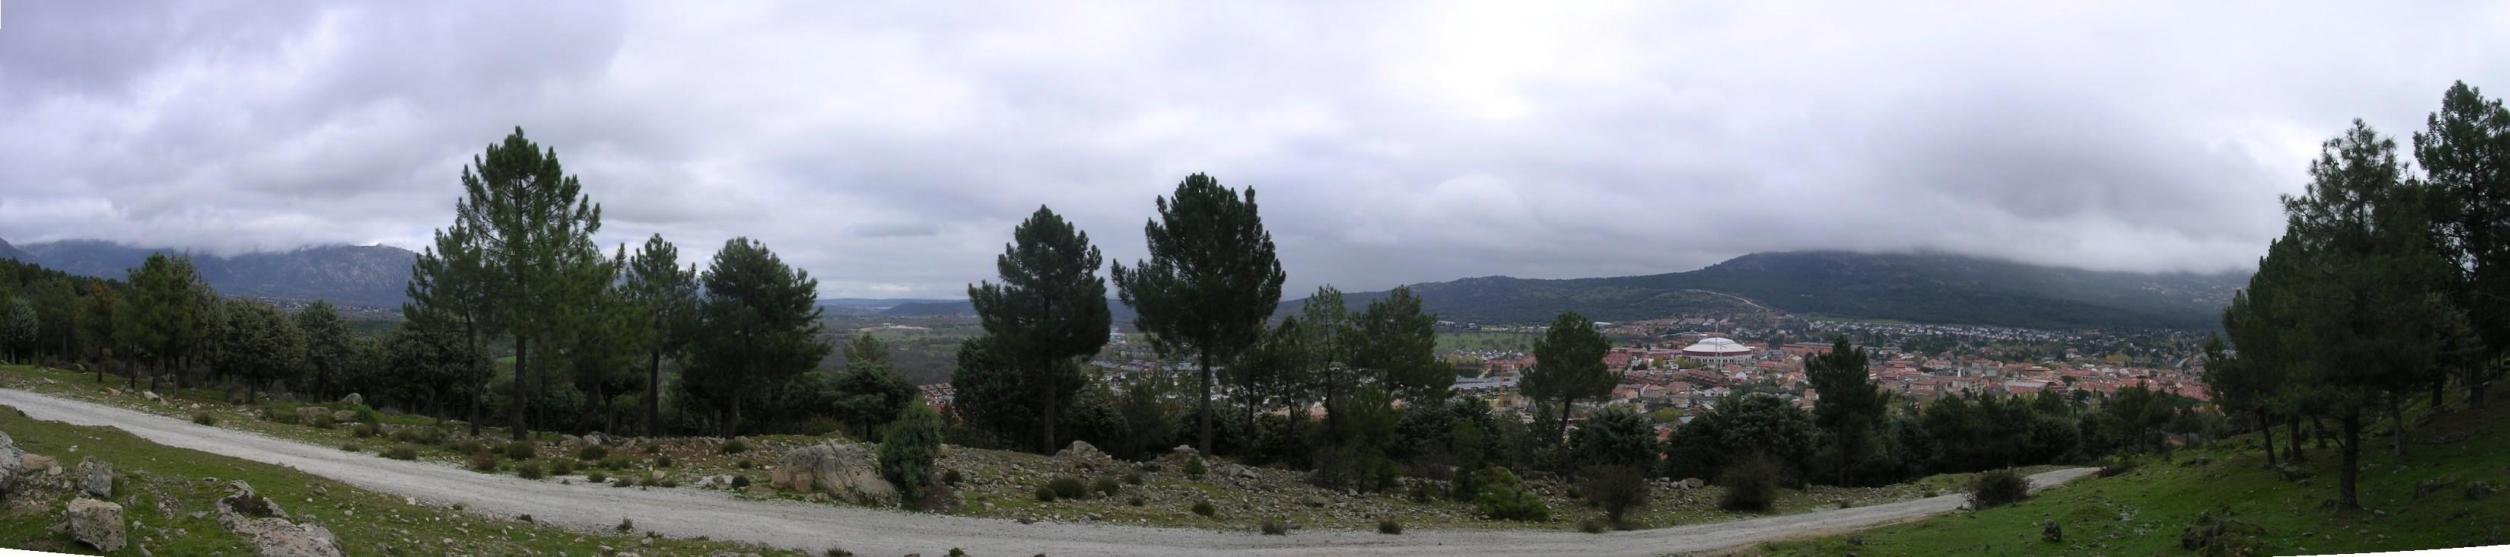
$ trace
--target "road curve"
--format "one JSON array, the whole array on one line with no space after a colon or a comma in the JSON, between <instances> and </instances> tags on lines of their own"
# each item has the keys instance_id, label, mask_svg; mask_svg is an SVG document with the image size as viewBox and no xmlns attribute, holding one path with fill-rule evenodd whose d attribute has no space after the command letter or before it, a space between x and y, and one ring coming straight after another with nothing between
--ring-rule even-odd
<instances>
[{"instance_id":1,"label":"road curve","mask_svg":"<svg viewBox=\"0 0 2510 557\"><path fill-rule=\"evenodd\" d=\"M445 465L395 460L207 426L132 410L0 388L0 405L15 407L33 418L74 424L113 426L160 444L284 466L378 492L412 497L435 504L462 503L468 510L490 516L532 515L536 520L586 532L602 531L629 517L641 528L673 537L701 537L810 551L839 547L863 554L938 554L956 546L976 555L1244 555L1277 556L1338 555L1418 556L1487 555L1655 555L1712 551L1777 539L1855 529L1953 511L1963 505L1963 496L1951 495L1854 508L1626 532L1416 530L1398 537L1358 531L1302 530L1285 537L1251 533L1095 524L1032 523L782 501L737 500L722 493L689 489L622 489L582 484L570 485L469 472ZM2087 475L2094 470L2075 468L2032 475L2034 487L2052 486Z\"/></svg>"}]
</instances>

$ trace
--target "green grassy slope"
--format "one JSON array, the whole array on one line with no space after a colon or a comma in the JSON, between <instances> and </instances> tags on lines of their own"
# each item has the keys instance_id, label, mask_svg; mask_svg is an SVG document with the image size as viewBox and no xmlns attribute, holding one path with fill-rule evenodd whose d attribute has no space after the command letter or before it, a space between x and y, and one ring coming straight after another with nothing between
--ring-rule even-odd
<instances>
[{"instance_id":1,"label":"green grassy slope","mask_svg":"<svg viewBox=\"0 0 2510 557\"><path fill-rule=\"evenodd\" d=\"M2496 404L2491 409L2438 416L2410 433L2406 457L2398 459L2385 435L2365 440L2360 495L2364 510L2355 514L2327 510L2335 495L2337 448L2306 450L2308 479L2290 482L2266 468L2254 435L2201 450L2182 451L2169 460L2149 459L2131 473L2109 478L2088 478L2015 506L1952 515L1855 534L1759 546L1744 552L1774 555L2185 555L2179 535L2202 512L2229 508L2235 518L2263 526L2265 548L2269 554L2314 554L2433 549L2510 543L2510 480L2510 405ZM2056 520L2063 530L2063 543L2042 541L2042 523Z\"/></svg>"}]
</instances>

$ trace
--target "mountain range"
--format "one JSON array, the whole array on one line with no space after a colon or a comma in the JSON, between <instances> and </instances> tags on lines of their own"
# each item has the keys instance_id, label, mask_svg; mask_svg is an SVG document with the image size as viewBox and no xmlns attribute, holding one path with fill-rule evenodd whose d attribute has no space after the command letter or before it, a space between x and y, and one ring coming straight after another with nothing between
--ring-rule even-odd
<instances>
[{"instance_id":1,"label":"mountain range","mask_svg":"<svg viewBox=\"0 0 2510 557\"><path fill-rule=\"evenodd\" d=\"M1764 308L1830 317L2041 328L2211 328L2235 291L2246 283L2246 273L2139 273L2094 271L1940 253L1863 253L1836 251L1753 253L1693 271L1637 276L1566 279L1532 279L1492 276L1408 285L1422 299L1426 310L1447 321L1486 323L1542 323L1565 311L1576 311L1596 321L1622 321ZM972 314L966 300L900 304L883 311L887 316ZM1356 309L1387 294L1383 291L1345 293L1345 300ZM1294 311L1304 300L1288 300L1279 310ZM1116 304L1118 320L1130 319L1130 309Z\"/></svg>"},{"instance_id":2,"label":"mountain range","mask_svg":"<svg viewBox=\"0 0 2510 557\"><path fill-rule=\"evenodd\" d=\"M302 301L323 300L355 308L378 309L398 308L402 302L415 253L390 246L317 246L279 252L263 252L224 256L200 253L189 254L205 282L220 294L253 298ZM20 260L69 273L117 280L127 277L128 270L141 265L151 253L183 253L179 250L137 247L97 240L67 240L11 246L0 240L0 257Z\"/></svg>"},{"instance_id":3,"label":"mountain range","mask_svg":"<svg viewBox=\"0 0 2510 557\"><path fill-rule=\"evenodd\" d=\"M1864 253L1837 251L1751 253L1694 271L1635 276L1564 279L1533 279L1493 276L1409 285L1429 311L1449 321L1488 323L1541 323L1568 309L1601 321L1626 321L1695 313L1715 313L1762 308L1831 317L2043 328L2118 327L2211 328L2247 274L2141 273L2094 271L1941 253ZM191 254L205 281L222 294L281 300L328 300L348 307L396 309L403 299L413 252L388 246L325 246L228 256ZM18 245L0 241L0 258L13 258L80 275L120 279L152 253L171 251L89 240L66 240ZM972 315L967 300L832 298L819 301L829 314L865 316L923 316ZM1346 299L1355 309L1386 294L1382 291L1346 293ZM1119 322L1133 319L1131 308L1109 301ZM1282 310L1294 311L1304 300L1283 301Z\"/></svg>"}]
</instances>

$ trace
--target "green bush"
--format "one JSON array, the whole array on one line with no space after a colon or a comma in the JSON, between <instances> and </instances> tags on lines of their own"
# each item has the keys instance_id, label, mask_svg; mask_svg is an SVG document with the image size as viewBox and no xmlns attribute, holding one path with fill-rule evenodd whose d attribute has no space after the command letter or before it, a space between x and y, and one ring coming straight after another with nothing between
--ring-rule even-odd
<instances>
[{"instance_id":1,"label":"green bush","mask_svg":"<svg viewBox=\"0 0 2510 557\"><path fill-rule=\"evenodd\" d=\"M540 479L545 477L544 467L537 461L521 461L515 467L515 471L518 477L525 479Z\"/></svg>"},{"instance_id":2,"label":"green bush","mask_svg":"<svg viewBox=\"0 0 2510 557\"><path fill-rule=\"evenodd\" d=\"M598 467L613 470L620 470L630 468L631 466L628 460L624 458L614 456L602 459Z\"/></svg>"},{"instance_id":3,"label":"green bush","mask_svg":"<svg viewBox=\"0 0 2510 557\"><path fill-rule=\"evenodd\" d=\"M1624 465L1614 464L1587 468L1583 471L1584 493L1590 495L1591 501L1604 511L1606 520L1615 527L1624 527L1627 523L1625 519L1630 511L1644 508L1648 503L1651 487L1642 470Z\"/></svg>"},{"instance_id":4,"label":"green bush","mask_svg":"<svg viewBox=\"0 0 2510 557\"><path fill-rule=\"evenodd\" d=\"M628 477L623 476L612 479L611 485L615 488L622 488L631 487L635 485L634 481Z\"/></svg>"},{"instance_id":5,"label":"green bush","mask_svg":"<svg viewBox=\"0 0 2510 557\"><path fill-rule=\"evenodd\" d=\"M654 458L654 463L657 468L671 468L675 465L675 461L670 455L661 455Z\"/></svg>"},{"instance_id":6,"label":"green bush","mask_svg":"<svg viewBox=\"0 0 2510 557\"><path fill-rule=\"evenodd\" d=\"M960 471L953 469L943 471L942 478L942 483L949 485L957 485L963 482L964 478Z\"/></svg>"},{"instance_id":7,"label":"green bush","mask_svg":"<svg viewBox=\"0 0 2510 557\"><path fill-rule=\"evenodd\" d=\"M1127 472L1125 479L1125 483L1136 485L1141 485L1146 482L1146 478L1144 474L1139 471Z\"/></svg>"},{"instance_id":8,"label":"green bush","mask_svg":"<svg viewBox=\"0 0 2510 557\"><path fill-rule=\"evenodd\" d=\"M2140 461L2133 455L2121 453L2122 454L2113 454L2103 459L2096 475L2103 478L2113 477L2132 472L2140 465Z\"/></svg>"},{"instance_id":9,"label":"green bush","mask_svg":"<svg viewBox=\"0 0 2510 557\"><path fill-rule=\"evenodd\" d=\"M191 419L196 424L207 426L215 426L218 421L215 415L204 412L194 414Z\"/></svg>"},{"instance_id":10,"label":"green bush","mask_svg":"<svg viewBox=\"0 0 2510 557\"><path fill-rule=\"evenodd\" d=\"M339 448L346 452L359 452L363 449L360 445L353 441L349 442L344 442Z\"/></svg>"},{"instance_id":11,"label":"green bush","mask_svg":"<svg viewBox=\"0 0 2510 557\"><path fill-rule=\"evenodd\" d=\"M550 459L547 465L550 475L556 475L560 476L573 474L575 471L575 465L574 461L562 458Z\"/></svg>"},{"instance_id":12,"label":"green bush","mask_svg":"<svg viewBox=\"0 0 2510 557\"><path fill-rule=\"evenodd\" d=\"M382 434L379 426L370 422L361 422L352 428L352 436L359 438L368 438L380 436Z\"/></svg>"},{"instance_id":13,"label":"green bush","mask_svg":"<svg viewBox=\"0 0 2510 557\"><path fill-rule=\"evenodd\" d=\"M1780 476L1777 465L1764 458L1750 458L1727 467L1716 483L1724 490L1719 502L1719 507L1730 511L1745 512L1768 512L1776 500Z\"/></svg>"},{"instance_id":14,"label":"green bush","mask_svg":"<svg viewBox=\"0 0 2510 557\"><path fill-rule=\"evenodd\" d=\"M1183 472L1190 478L1198 479L1204 476L1207 472L1207 467L1200 457L1193 458L1189 458L1183 466Z\"/></svg>"},{"instance_id":15,"label":"green bush","mask_svg":"<svg viewBox=\"0 0 2510 557\"><path fill-rule=\"evenodd\" d=\"M1198 500L1191 508L1192 513L1205 517L1212 517L1216 515L1216 508L1212 503L1207 500Z\"/></svg>"},{"instance_id":16,"label":"green bush","mask_svg":"<svg viewBox=\"0 0 2510 557\"><path fill-rule=\"evenodd\" d=\"M1474 473L1474 482L1481 489L1476 498L1478 508L1482 515L1492 519L1522 521L1547 521L1549 517L1548 507L1538 496L1523 488L1519 479L1514 473L1504 468L1491 467Z\"/></svg>"},{"instance_id":17,"label":"green bush","mask_svg":"<svg viewBox=\"0 0 2510 557\"><path fill-rule=\"evenodd\" d=\"M756 468L756 464L752 459L746 458L741 458L736 463L736 467L745 470Z\"/></svg>"},{"instance_id":18,"label":"green bush","mask_svg":"<svg viewBox=\"0 0 2510 557\"><path fill-rule=\"evenodd\" d=\"M1034 492L1035 499L1040 502L1053 502L1056 498L1056 493L1052 487L1047 485L1039 485Z\"/></svg>"},{"instance_id":19,"label":"green bush","mask_svg":"<svg viewBox=\"0 0 2510 557\"><path fill-rule=\"evenodd\" d=\"M2012 469L2002 469L1979 473L1973 477L1970 483L1969 505L1974 509L1986 509L2015 503L2028 498L2028 481Z\"/></svg>"},{"instance_id":20,"label":"green bush","mask_svg":"<svg viewBox=\"0 0 2510 557\"><path fill-rule=\"evenodd\" d=\"M1091 485L1091 490L1103 497L1115 496L1121 488L1119 483L1113 479L1101 477L1093 481Z\"/></svg>"},{"instance_id":21,"label":"green bush","mask_svg":"<svg viewBox=\"0 0 2510 557\"><path fill-rule=\"evenodd\" d=\"M2181 547L2204 557L2241 557L2267 555L2267 550L2263 541L2267 531L2263 527L2251 522L2233 519L2231 511L2227 507L2216 511L2201 512L2194 524L2182 530Z\"/></svg>"},{"instance_id":22,"label":"green bush","mask_svg":"<svg viewBox=\"0 0 2510 557\"><path fill-rule=\"evenodd\" d=\"M399 460L414 460L417 456L418 452L416 447L405 443L395 445L383 451L381 455L387 458Z\"/></svg>"},{"instance_id":23,"label":"green bush","mask_svg":"<svg viewBox=\"0 0 2510 557\"><path fill-rule=\"evenodd\" d=\"M1082 499L1087 497L1089 492L1087 484L1078 478L1067 476L1058 476L1049 481L1046 486L1053 490L1056 497L1062 499Z\"/></svg>"},{"instance_id":24,"label":"green bush","mask_svg":"<svg viewBox=\"0 0 2510 557\"><path fill-rule=\"evenodd\" d=\"M730 481L730 485L736 489L741 489L749 487L752 483L748 477L744 475L734 475Z\"/></svg>"},{"instance_id":25,"label":"green bush","mask_svg":"<svg viewBox=\"0 0 2510 557\"><path fill-rule=\"evenodd\" d=\"M373 408L363 405L358 405L352 409L357 422L369 424L376 424L380 422L379 415Z\"/></svg>"},{"instance_id":26,"label":"green bush","mask_svg":"<svg viewBox=\"0 0 2510 557\"><path fill-rule=\"evenodd\" d=\"M585 461L600 461L608 457L608 451L605 447L598 445L586 445L578 450L577 455L577 459Z\"/></svg>"},{"instance_id":27,"label":"green bush","mask_svg":"<svg viewBox=\"0 0 2510 557\"><path fill-rule=\"evenodd\" d=\"M530 441L514 441L505 445L502 450L504 457L515 460L520 460L532 458L536 455L536 448Z\"/></svg>"},{"instance_id":28,"label":"green bush","mask_svg":"<svg viewBox=\"0 0 2510 557\"><path fill-rule=\"evenodd\" d=\"M586 474L586 478L587 482L596 484L600 483L604 483L609 479L603 472L594 471Z\"/></svg>"},{"instance_id":29,"label":"green bush","mask_svg":"<svg viewBox=\"0 0 2510 557\"><path fill-rule=\"evenodd\" d=\"M1377 531L1382 534L1393 535L1399 535L1403 533L1403 527L1400 522L1390 518L1386 518L1379 521L1377 527Z\"/></svg>"},{"instance_id":30,"label":"green bush","mask_svg":"<svg viewBox=\"0 0 2510 557\"><path fill-rule=\"evenodd\" d=\"M1579 528L1582 532L1593 534L1602 533L1611 529L1608 521L1600 518L1588 518L1580 521Z\"/></svg>"},{"instance_id":31,"label":"green bush","mask_svg":"<svg viewBox=\"0 0 2510 557\"><path fill-rule=\"evenodd\" d=\"M466 463L467 467L472 470L485 472L495 470L498 465L498 454L483 448L469 453Z\"/></svg>"},{"instance_id":32,"label":"green bush","mask_svg":"<svg viewBox=\"0 0 2510 557\"><path fill-rule=\"evenodd\" d=\"M876 455L881 475L900 490L902 503L921 501L934 479L932 468L942 442L942 421L938 414L923 404L908 404L885 429Z\"/></svg>"},{"instance_id":33,"label":"green bush","mask_svg":"<svg viewBox=\"0 0 2510 557\"><path fill-rule=\"evenodd\" d=\"M422 427L406 427L393 430L390 437L396 441L421 445L439 445L445 442L445 436L442 432L432 428Z\"/></svg>"},{"instance_id":34,"label":"green bush","mask_svg":"<svg viewBox=\"0 0 2510 557\"><path fill-rule=\"evenodd\" d=\"M1127 501L1127 505L1135 507L1143 507L1147 502L1140 496L1132 496Z\"/></svg>"},{"instance_id":35,"label":"green bush","mask_svg":"<svg viewBox=\"0 0 2510 557\"><path fill-rule=\"evenodd\" d=\"M737 454L747 452L750 448L745 439L736 437L723 444L720 448L721 454Z\"/></svg>"},{"instance_id":36,"label":"green bush","mask_svg":"<svg viewBox=\"0 0 2510 557\"><path fill-rule=\"evenodd\" d=\"M1289 526L1286 521L1276 518L1267 518L1260 525L1261 532L1266 535L1282 536L1288 534Z\"/></svg>"}]
</instances>

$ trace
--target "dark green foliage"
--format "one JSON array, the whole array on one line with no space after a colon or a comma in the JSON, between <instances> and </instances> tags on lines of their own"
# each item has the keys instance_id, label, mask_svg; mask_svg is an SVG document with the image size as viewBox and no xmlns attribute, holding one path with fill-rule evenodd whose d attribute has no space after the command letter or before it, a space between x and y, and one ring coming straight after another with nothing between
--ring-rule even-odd
<instances>
[{"instance_id":1,"label":"dark green foliage","mask_svg":"<svg viewBox=\"0 0 2510 557\"><path fill-rule=\"evenodd\" d=\"M1267 518L1260 525L1260 531L1265 535L1273 535L1278 536L1287 535L1290 528L1287 522L1278 518Z\"/></svg>"},{"instance_id":2,"label":"dark green foliage","mask_svg":"<svg viewBox=\"0 0 2510 557\"><path fill-rule=\"evenodd\" d=\"M1399 535L1403 533L1403 527L1401 523L1391 518L1382 518L1378 523L1377 530L1380 534L1393 535Z\"/></svg>"},{"instance_id":3,"label":"dark green foliage","mask_svg":"<svg viewBox=\"0 0 2510 557\"><path fill-rule=\"evenodd\" d=\"M1579 527L1580 531L1592 534L1597 534L1609 531L1613 528L1609 520L1593 518L1580 520Z\"/></svg>"},{"instance_id":4,"label":"dark green foliage","mask_svg":"<svg viewBox=\"0 0 2510 557\"><path fill-rule=\"evenodd\" d=\"M1208 472L1205 464L1201 458L1188 458L1183 466L1183 472L1190 478L1200 478Z\"/></svg>"},{"instance_id":5,"label":"dark green foliage","mask_svg":"<svg viewBox=\"0 0 2510 557\"><path fill-rule=\"evenodd\" d=\"M1350 366L1366 373L1376 387L1397 398L1409 400L1437 401L1446 399L1455 377L1453 368L1437 359L1435 325L1438 317L1424 312L1421 300L1407 288L1398 287L1383 298L1371 301L1363 312L1354 319L1345 339Z\"/></svg>"},{"instance_id":6,"label":"dark green foliage","mask_svg":"<svg viewBox=\"0 0 2510 557\"><path fill-rule=\"evenodd\" d=\"M704 404L722 413L721 429L727 436L740 432L745 402L762 396L768 386L783 385L816 364L830 349L820 337L820 310L816 307L817 281L806 272L790 267L763 245L746 238L734 238L724 244L700 279L706 293L699 312L703 324L691 347L690 362L681 385L691 392L690 405Z\"/></svg>"},{"instance_id":7,"label":"dark green foliage","mask_svg":"<svg viewBox=\"0 0 2510 557\"><path fill-rule=\"evenodd\" d=\"M1781 474L1780 467L1769 458L1752 456L1725 468L1716 483L1723 491L1719 503L1720 508L1731 511L1744 512L1768 512L1776 500Z\"/></svg>"},{"instance_id":8,"label":"dark green foliage","mask_svg":"<svg viewBox=\"0 0 2510 557\"><path fill-rule=\"evenodd\" d=\"M1324 444L1316 451L1317 465L1313 477L1315 483L1328 487L1375 491L1392 486L1397 472L1395 464L1387 453L1387 448L1394 445L1397 417L1388 394L1371 386L1328 411L1343 416L1329 425Z\"/></svg>"},{"instance_id":9,"label":"dark green foliage","mask_svg":"<svg viewBox=\"0 0 2510 557\"><path fill-rule=\"evenodd\" d=\"M192 421L197 424L207 426L215 426L218 420L215 415L203 412L204 413L195 413L192 418Z\"/></svg>"},{"instance_id":10,"label":"dark green foliage","mask_svg":"<svg viewBox=\"0 0 2510 557\"><path fill-rule=\"evenodd\" d=\"M957 485L964 481L964 477L958 469L950 469L943 472L941 479L942 483L946 485ZM1139 477L1137 473L1135 477Z\"/></svg>"},{"instance_id":11,"label":"dark green foliage","mask_svg":"<svg viewBox=\"0 0 2510 557\"><path fill-rule=\"evenodd\" d=\"M968 294L997 355L1015 372L995 377L1015 378L1039 411L1040 452L1055 452L1057 415L1079 384L1067 380L1072 359L1094 354L1107 342L1111 315L1106 304L1105 283L1097 273L1103 258L1085 234L1043 205L1014 230L1014 240L997 259L998 284L990 282L969 286Z\"/></svg>"},{"instance_id":12,"label":"dark green foliage","mask_svg":"<svg viewBox=\"0 0 2510 557\"><path fill-rule=\"evenodd\" d=\"M1969 501L1972 509L1986 509L2016 503L2028 497L2029 482L2013 469L2000 469L1979 473L1973 477L1969 486Z\"/></svg>"},{"instance_id":13,"label":"dark green foliage","mask_svg":"<svg viewBox=\"0 0 2510 557\"><path fill-rule=\"evenodd\" d=\"M1552 322L1544 337L1535 344L1536 366L1525 374L1521 388L1526 397L1554 404L1559 413L1554 439L1565 443L1569 413L1577 399L1598 398L1607 395L1621 377L1605 366L1603 359L1610 348L1609 342L1595 329L1592 321L1574 312L1563 312Z\"/></svg>"},{"instance_id":14,"label":"dark green foliage","mask_svg":"<svg viewBox=\"0 0 2510 557\"><path fill-rule=\"evenodd\" d=\"M1137 310L1136 328L1149 333L1156 347L1165 354L1193 354L1199 370L1198 447L1208 454L1215 449L1212 410L1213 365L1226 362L1259 339L1280 297L1284 276L1270 235L1261 222L1253 188L1246 189L1241 197L1209 176L1196 173L1179 183L1172 196L1157 199L1159 217L1146 224L1145 233L1150 259L1129 267L1117 262L1110 272L1123 302Z\"/></svg>"},{"instance_id":15,"label":"dark green foliage","mask_svg":"<svg viewBox=\"0 0 2510 557\"><path fill-rule=\"evenodd\" d=\"M659 402L662 397L661 361L664 355L678 353L695 334L698 303L695 265L684 268L679 265L677 247L656 234L649 238L621 269L621 289L630 308L644 316L633 337L645 347L648 363L645 385L643 430L650 435L659 433Z\"/></svg>"},{"instance_id":16,"label":"dark green foliage","mask_svg":"<svg viewBox=\"0 0 2510 557\"><path fill-rule=\"evenodd\" d=\"M2190 550L2203 557L2252 557L2270 554L2263 539L2267 533L2263 527L2251 522L2235 519L2228 507L2215 511L2201 512L2192 525L2182 530L2180 545L2182 549Z\"/></svg>"},{"instance_id":17,"label":"dark green foliage","mask_svg":"<svg viewBox=\"0 0 2510 557\"><path fill-rule=\"evenodd\" d=\"M1057 498L1064 499L1083 499L1088 497L1089 491L1087 484L1079 478L1068 476L1059 476L1049 480L1045 486L1052 490Z\"/></svg>"},{"instance_id":18,"label":"dark green foliage","mask_svg":"<svg viewBox=\"0 0 2510 557\"><path fill-rule=\"evenodd\" d=\"M608 457L608 449L600 445L586 445L578 450L577 455L577 459L585 461L600 461Z\"/></svg>"},{"instance_id":19,"label":"dark green foliage","mask_svg":"<svg viewBox=\"0 0 2510 557\"><path fill-rule=\"evenodd\" d=\"M523 479L540 479L544 477L546 473L540 462L536 460L529 460L517 463L515 470L517 476Z\"/></svg>"},{"instance_id":20,"label":"dark green foliage","mask_svg":"<svg viewBox=\"0 0 2510 557\"><path fill-rule=\"evenodd\" d=\"M533 458L536 454L536 448L533 443L526 441L516 441L505 444L502 449L502 453L506 458L519 460Z\"/></svg>"},{"instance_id":21,"label":"dark green foliage","mask_svg":"<svg viewBox=\"0 0 2510 557\"><path fill-rule=\"evenodd\" d=\"M1874 459L1877 431L1885 419L1886 398L1867 372L1868 359L1862 350L1850 344L1844 336L1835 341L1830 352L1806 359L1805 366L1807 379L1818 396L1813 412L1814 422L1825 434L1826 446L1820 450L1830 456L1824 464L1832 468L1834 481L1842 485L1880 483L1898 479L1887 472L1872 473L1866 464Z\"/></svg>"},{"instance_id":22,"label":"dark green foliage","mask_svg":"<svg viewBox=\"0 0 2510 557\"><path fill-rule=\"evenodd\" d=\"M2502 161L2510 161L2510 112L2499 99L2487 99L2477 89L2459 81L2444 93L2440 110L2426 117L2426 130L2412 135L2415 160L2424 171L2434 229L2442 256L2459 269L2447 292L2466 313L2467 324L2482 347L2456 355L2476 362L2459 361L2457 381L2469 407L2484 407L2484 395L2506 366L2480 364L2485 357L2498 358L2510 351L2510 305L2501 302L2510 298L2510 165Z\"/></svg>"},{"instance_id":23,"label":"dark green foliage","mask_svg":"<svg viewBox=\"0 0 2510 557\"><path fill-rule=\"evenodd\" d=\"M1544 521L1549 519L1548 507L1539 497L1523 487L1517 476L1508 469L1493 467L1474 472L1473 483L1479 488L1475 500L1478 509L1482 516L1498 520L1529 521Z\"/></svg>"},{"instance_id":24,"label":"dark green foliage","mask_svg":"<svg viewBox=\"0 0 2510 557\"><path fill-rule=\"evenodd\" d=\"M1642 415L1632 406L1615 404L1596 411L1576 430L1571 447L1571 461L1579 467L1620 467L1642 472L1657 469L1659 451L1654 428L1647 417Z\"/></svg>"},{"instance_id":25,"label":"dark green foliage","mask_svg":"<svg viewBox=\"0 0 2510 557\"><path fill-rule=\"evenodd\" d=\"M1057 497L1055 490L1049 485L1039 485L1034 491L1034 496L1037 501L1044 502L1053 502Z\"/></svg>"},{"instance_id":26,"label":"dark green foliage","mask_svg":"<svg viewBox=\"0 0 2510 557\"><path fill-rule=\"evenodd\" d=\"M746 452L751 449L745 439L736 437L727 441L719 447L719 452L723 454L738 454Z\"/></svg>"},{"instance_id":27,"label":"dark green foliage","mask_svg":"<svg viewBox=\"0 0 2510 557\"><path fill-rule=\"evenodd\" d=\"M1605 512L1606 521L1617 527L1628 524L1625 520L1630 511L1642 509L1648 504L1651 488L1643 468L1614 464L1587 467L1581 474L1584 493Z\"/></svg>"},{"instance_id":28,"label":"dark green foliage","mask_svg":"<svg viewBox=\"0 0 2510 557\"><path fill-rule=\"evenodd\" d=\"M881 475L900 489L903 501L920 501L932 486L934 478L932 472L933 462L938 456L942 439L942 421L938 414L925 405L910 403L889 425L883 435L877 456Z\"/></svg>"},{"instance_id":29,"label":"dark green foliage","mask_svg":"<svg viewBox=\"0 0 2510 557\"><path fill-rule=\"evenodd\" d=\"M674 459L668 455L660 455L654 458L654 466L658 468L672 468L675 464Z\"/></svg>"},{"instance_id":30,"label":"dark green foliage","mask_svg":"<svg viewBox=\"0 0 2510 557\"><path fill-rule=\"evenodd\" d=\"M318 300L299 312L295 321L305 338L304 366L311 372L311 391L316 397L328 398L333 388L346 373L355 355L355 348L347 322L329 302Z\"/></svg>"},{"instance_id":31,"label":"dark green foliage","mask_svg":"<svg viewBox=\"0 0 2510 557\"><path fill-rule=\"evenodd\" d=\"M464 249L477 251L476 268L462 272L485 286L485 312L494 313L489 330L505 332L513 341L515 365L510 419L511 435L518 440L528 435L526 404L536 397L528 390L542 366L532 357L536 341L557 344L575 329L587 303L610 283L615 269L591 238L601 227L600 209L581 193L580 181L565 173L554 152L532 143L519 127L499 144L492 145L462 171L466 197L457 203L455 228L464 230L475 244Z\"/></svg>"},{"instance_id":32,"label":"dark green foliage","mask_svg":"<svg viewBox=\"0 0 2510 557\"><path fill-rule=\"evenodd\" d=\"M843 351L846 359L845 371L836 378L831 395L838 419L855 426L864 439L871 440L877 427L897 417L904 407L912 403L917 392L915 387L891 371L886 347L868 333L862 333L846 344Z\"/></svg>"},{"instance_id":33,"label":"dark green foliage","mask_svg":"<svg viewBox=\"0 0 2510 557\"><path fill-rule=\"evenodd\" d=\"M496 470L498 463L497 454L484 447L471 452L467 457L466 466L471 470L484 472Z\"/></svg>"},{"instance_id":34,"label":"dark green foliage","mask_svg":"<svg viewBox=\"0 0 2510 557\"><path fill-rule=\"evenodd\" d=\"M1094 479L1091 485L1091 491L1096 493L1101 497L1111 497L1117 494L1120 490L1121 486L1116 480L1109 478L1102 477Z\"/></svg>"},{"instance_id":35,"label":"dark green foliage","mask_svg":"<svg viewBox=\"0 0 2510 557\"><path fill-rule=\"evenodd\" d=\"M1809 414L1781 398L1765 394L1737 394L1722 398L1711 409L1694 415L1691 422L1675 430L1669 442L1667 461L1671 477L1719 478L1727 465L1749 455L1762 455L1783 475L1788 470L1800 469L1812 453L1818 431Z\"/></svg>"},{"instance_id":36,"label":"dark green foliage","mask_svg":"<svg viewBox=\"0 0 2510 557\"><path fill-rule=\"evenodd\" d=\"M417 448L407 444L397 444L381 452L380 455L389 458L399 460L414 460L417 456Z\"/></svg>"},{"instance_id":37,"label":"dark green foliage","mask_svg":"<svg viewBox=\"0 0 2510 557\"><path fill-rule=\"evenodd\" d=\"M1198 500L1191 506L1191 511L1196 514L1207 518L1216 516L1216 508L1209 500Z\"/></svg>"},{"instance_id":38,"label":"dark green foliage","mask_svg":"<svg viewBox=\"0 0 2510 557\"><path fill-rule=\"evenodd\" d=\"M238 298L220 301L212 315L214 335L208 350L217 366L244 377L249 394L261 387L294 379L305 364L306 336L294 320L272 305Z\"/></svg>"}]
</instances>

